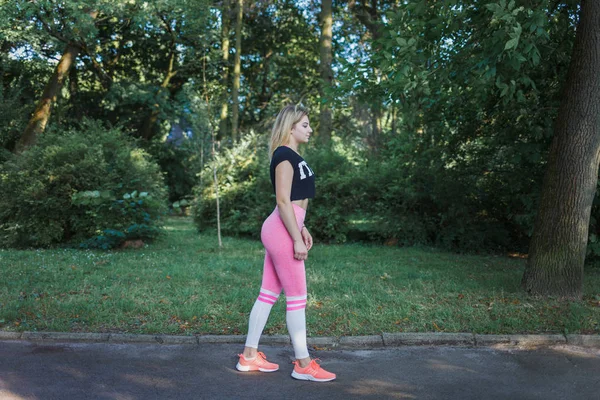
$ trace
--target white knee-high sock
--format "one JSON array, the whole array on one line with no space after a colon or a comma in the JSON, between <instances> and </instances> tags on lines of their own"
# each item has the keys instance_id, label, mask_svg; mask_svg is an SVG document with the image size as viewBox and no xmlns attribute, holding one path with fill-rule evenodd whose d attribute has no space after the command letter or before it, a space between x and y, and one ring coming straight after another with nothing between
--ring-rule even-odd
<instances>
[{"instance_id":1,"label":"white knee-high sock","mask_svg":"<svg viewBox=\"0 0 600 400\"><path fill-rule=\"evenodd\" d=\"M286 297L287 306L286 317L287 326L291 339L295 354L296 359L301 359L309 357L306 335L306 319L305 315L306 299L306 295L302 296L294 296Z\"/></svg>"},{"instance_id":2,"label":"white knee-high sock","mask_svg":"<svg viewBox=\"0 0 600 400\"><path fill-rule=\"evenodd\" d=\"M278 295L272 292L261 289L261 292L251 311L249 319L249 326L247 338L245 346L249 347L258 348L260 337L268 319L271 310L274 303L276 302Z\"/></svg>"}]
</instances>

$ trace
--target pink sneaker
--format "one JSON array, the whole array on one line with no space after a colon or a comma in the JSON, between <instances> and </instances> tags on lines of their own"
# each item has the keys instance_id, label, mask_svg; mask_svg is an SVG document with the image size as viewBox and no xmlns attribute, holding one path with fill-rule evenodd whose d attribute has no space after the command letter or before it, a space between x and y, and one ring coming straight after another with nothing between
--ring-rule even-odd
<instances>
[{"instance_id":1,"label":"pink sneaker","mask_svg":"<svg viewBox=\"0 0 600 400\"><path fill-rule=\"evenodd\" d=\"M269 372L273 372L279 370L279 366L278 364L267 362L264 352L258 352L256 358L251 360L247 360L243 355L244 354L239 354L239 361L236 366L236 369L243 372L254 371Z\"/></svg>"},{"instance_id":2,"label":"pink sneaker","mask_svg":"<svg viewBox=\"0 0 600 400\"><path fill-rule=\"evenodd\" d=\"M325 370L321 367L317 361L321 361L318 359L313 359L307 367L301 368L297 360L292 363L296 365L291 375L294 379L305 380L320 382L324 382L331 381L336 379L336 375Z\"/></svg>"}]
</instances>

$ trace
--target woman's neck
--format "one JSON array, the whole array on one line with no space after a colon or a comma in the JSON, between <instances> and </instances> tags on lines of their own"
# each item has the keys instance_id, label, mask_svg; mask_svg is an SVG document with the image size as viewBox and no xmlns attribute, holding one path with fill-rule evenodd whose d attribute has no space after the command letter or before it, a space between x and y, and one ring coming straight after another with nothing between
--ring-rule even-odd
<instances>
[{"instance_id":1,"label":"woman's neck","mask_svg":"<svg viewBox=\"0 0 600 400\"><path fill-rule=\"evenodd\" d=\"M289 147L297 153L298 153L298 144L293 142L294 141L289 141L285 146Z\"/></svg>"}]
</instances>

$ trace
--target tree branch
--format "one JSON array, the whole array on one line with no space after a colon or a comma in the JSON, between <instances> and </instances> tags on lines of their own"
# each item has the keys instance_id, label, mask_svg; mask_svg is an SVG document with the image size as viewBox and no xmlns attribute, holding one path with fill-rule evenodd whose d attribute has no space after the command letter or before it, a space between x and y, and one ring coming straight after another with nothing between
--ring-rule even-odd
<instances>
[{"instance_id":1,"label":"tree branch","mask_svg":"<svg viewBox=\"0 0 600 400\"><path fill-rule=\"evenodd\" d=\"M38 14L37 13L36 17L42 24L44 28L50 36L51 36L66 44L70 42L70 40L69 40L63 36L53 30L43 18Z\"/></svg>"},{"instance_id":2,"label":"tree branch","mask_svg":"<svg viewBox=\"0 0 600 400\"><path fill-rule=\"evenodd\" d=\"M96 59L97 54L89 49L83 40L84 39L79 39L81 40L80 45L82 52L87 55L90 59L92 63L93 68L97 75L102 85L106 89L108 89L112 83L112 77L106 72L102 66Z\"/></svg>"},{"instance_id":3,"label":"tree branch","mask_svg":"<svg viewBox=\"0 0 600 400\"><path fill-rule=\"evenodd\" d=\"M355 16L368 30L372 35L374 39L378 38L380 36L379 29L377 22L377 0L372 0L372 6L370 7L366 6L363 2L360 6L357 6L356 1L353 0L349 2L349 6L350 10Z\"/></svg>"}]
</instances>

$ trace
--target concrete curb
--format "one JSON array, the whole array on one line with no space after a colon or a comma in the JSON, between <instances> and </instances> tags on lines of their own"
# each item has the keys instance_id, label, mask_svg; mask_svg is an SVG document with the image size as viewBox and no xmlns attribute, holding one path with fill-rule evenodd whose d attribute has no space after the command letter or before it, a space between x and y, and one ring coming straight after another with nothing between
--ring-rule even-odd
<instances>
[{"instance_id":1,"label":"concrete curb","mask_svg":"<svg viewBox=\"0 0 600 400\"><path fill-rule=\"evenodd\" d=\"M474 336L475 346L493 346L501 344L510 344L511 340L509 335L487 335L475 334Z\"/></svg>"},{"instance_id":2,"label":"concrete curb","mask_svg":"<svg viewBox=\"0 0 600 400\"><path fill-rule=\"evenodd\" d=\"M80 333L58 332L32 332L26 331L22 333L21 339L31 341L52 341L87 342L108 342L110 334L96 333Z\"/></svg>"},{"instance_id":3,"label":"concrete curb","mask_svg":"<svg viewBox=\"0 0 600 400\"><path fill-rule=\"evenodd\" d=\"M474 334L468 333L383 333L383 339L386 346L421 345L435 345L458 346L474 346L475 344Z\"/></svg>"},{"instance_id":4,"label":"concrete curb","mask_svg":"<svg viewBox=\"0 0 600 400\"><path fill-rule=\"evenodd\" d=\"M221 343L245 343L245 336L239 335L197 335L198 344Z\"/></svg>"},{"instance_id":5,"label":"concrete curb","mask_svg":"<svg viewBox=\"0 0 600 400\"><path fill-rule=\"evenodd\" d=\"M570 334L566 336L567 342L569 344L577 346L585 347L600 348L600 335L580 335Z\"/></svg>"},{"instance_id":6,"label":"concrete curb","mask_svg":"<svg viewBox=\"0 0 600 400\"><path fill-rule=\"evenodd\" d=\"M340 337L339 342L339 346L343 348L366 348L383 347L384 343L382 335L371 335L367 336L344 336Z\"/></svg>"},{"instance_id":7,"label":"concrete curb","mask_svg":"<svg viewBox=\"0 0 600 400\"><path fill-rule=\"evenodd\" d=\"M0 340L16 340L21 339L22 333L23 332L16 332L4 331L0 331Z\"/></svg>"},{"instance_id":8,"label":"concrete curb","mask_svg":"<svg viewBox=\"0 0 600 400\"><path fill-rule=\"evenodd\" d=\"M562 344L567 344L567 340L566 336L562 335L509 335L511 341L511 345L522 346L542 346Z\"/></svg>"},{"instance_id":9,"label":"concrete curb","mask_svg":"<svg viewBox=\"0 0 600 400\"><path fill-rule=\"evenodd\" d=\"M557 334L543 335L485 335L469 333L384 333L380 335L329 337L311 337L307 338L308 345L318 350L336 348L370 348L412 346L436 346L505 347L540 347L566 344L576 346L600 349L600 335L578 335L574 334L564 335ZM229 343L244 344L246 339L245 335L197 335L189 336L107 333L34 332L27 331L23 332L0 331L0 342L15 340L38 342L77 342L100 343L150 343L186 345L217 344ZM290 345L289 335L270 335L261 337L261 344L272 345Z\"/></svg>"},{"instance_id":10,"label":"concrete curb","mask_svg":"<svg viewBox=\"0 0 600 400\"><path fill-rule=\"evenodd\" d=\"M328 348L332 348L337 347L339 342L338 338L329 336L331 337L307 337L307 344L312 347L316 349Z\"/></svg>"}]
</instances>

